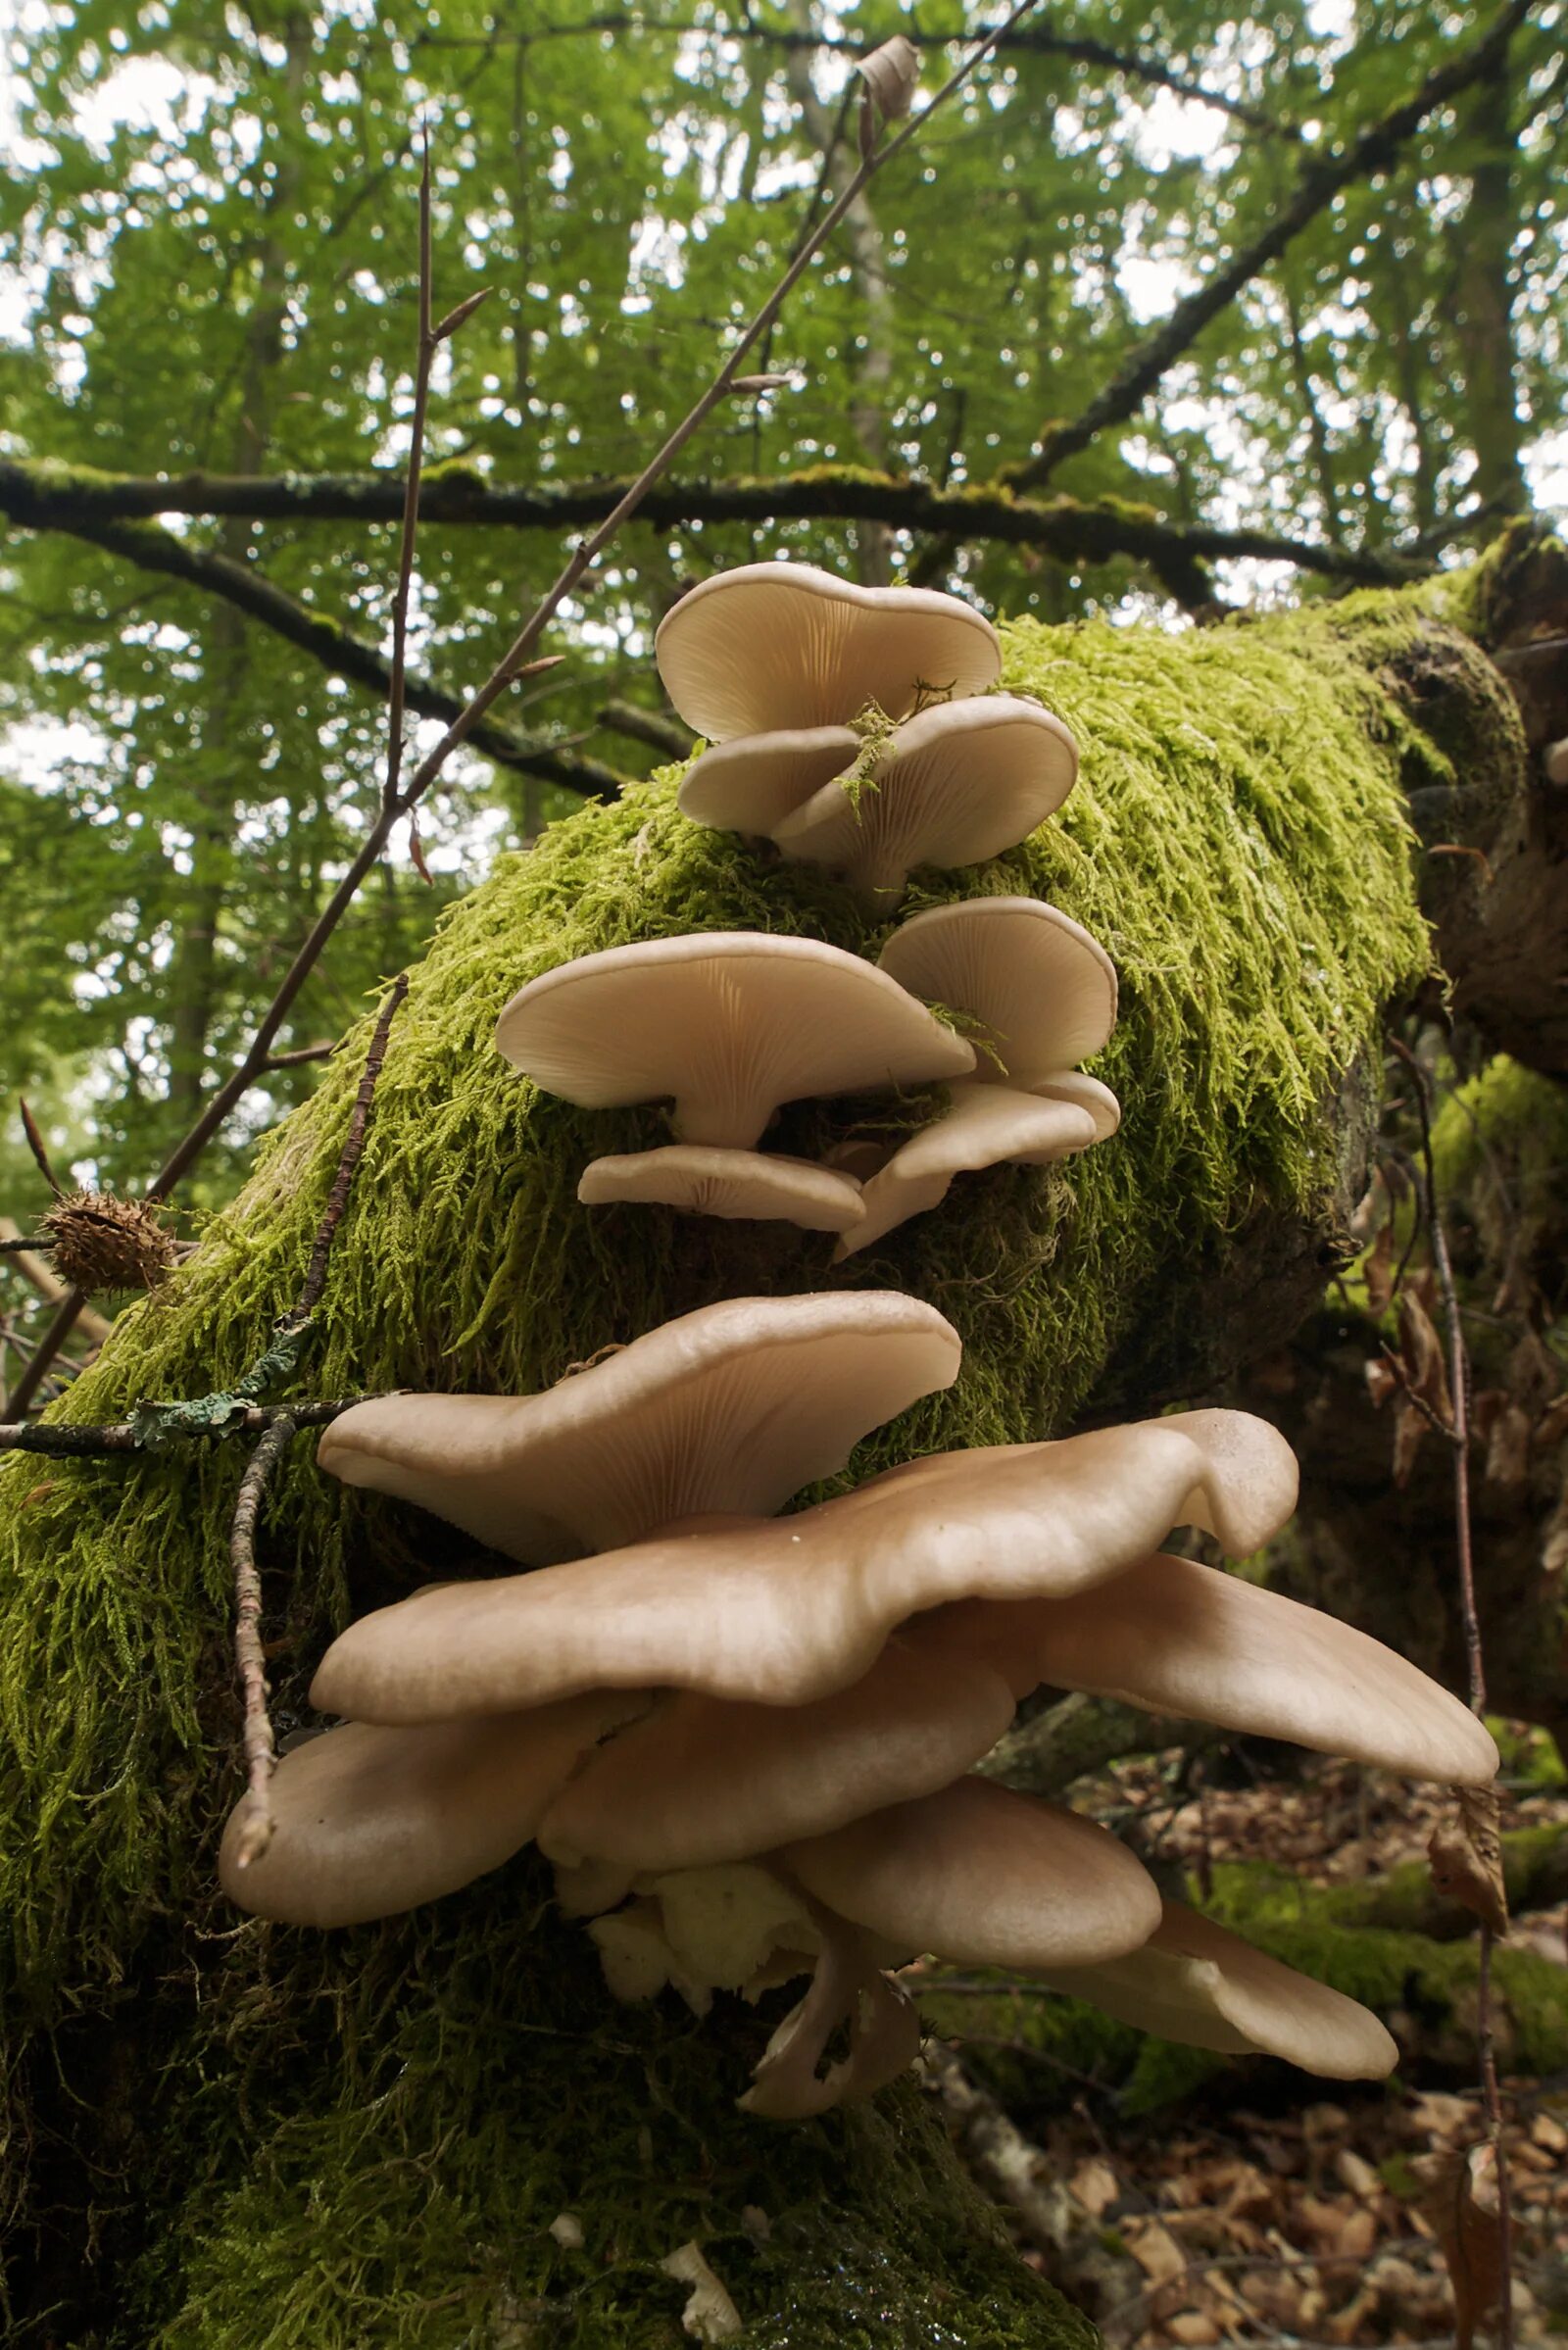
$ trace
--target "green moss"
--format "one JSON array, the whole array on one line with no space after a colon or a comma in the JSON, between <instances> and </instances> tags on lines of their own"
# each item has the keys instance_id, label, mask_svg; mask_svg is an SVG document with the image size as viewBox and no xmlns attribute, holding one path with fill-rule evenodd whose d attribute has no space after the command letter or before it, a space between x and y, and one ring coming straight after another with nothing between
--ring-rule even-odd
<instances>
[{"instance_id":1,"label":"green moss","mask_svg":"<svg viewBox=\"0 0 1568 2350\"><path fill-rule=\"evenodd\" d=\"M1469 1191L1498 1152L1507 1154L1509 1183L1525 1195L1516 1203L1522 1212L1539 1212L1560 1192L1561 1170L1568 1153L1568 1085L1529 1069L1505 1055L1495 1055L1477 1076L1455 1090L1442 1102L1433 1130L1434 1168L1441 1197Z\"/></svg>"},{"instance_id":2,"label":"green moss","mask_svg":"<svg viewBox=\"0 0 1568 2350\"><path fill-rule=\"evenodd\" d=\"M514 2338L659 2341L679 2296L646 2265L706 2224L728 2248L745 2202L817 2212L810 2230L760 2261L755 2340L847 2341L885 2305L898 2340L1066 2342L1073 2327L1007 2266L903 2095L875 2113L782 2136L732 2113L760 2027L698 2033L609 2013L584 1940L540 1919L525 1869L372 1934L320 1938L231 1928L210 1891L215 1836L235 1791L224 1537L238 1462L217 1446L196 1456L67 1465L14 1459L0 1475L0 1751L7 1755L0 1898L8 2009L42 2033L17 2077L19 2199L31 2188L130 2282L139 2339L201 2344L436 2342L508 2337L506 2309L545 2296ZM833 1276L816 1237L576 1204L583 1161L660 1139L659 1112L587 1113L540 1097L493 1054L495 1013L524 980L574 955L643 937L720 927L790 931L874 954L881 936L844 887L682 820L669 774L557 825L446 917L395 1025L361 1178L334 1254L308 1392L542 1387L604 1345L725 1294L896 1284L938 1303L965 1340L963 1378L862 1446L857 1476L933 1446L1030 1440L1064 1424L1169 1277L1263 1209L1314 1218L1334 1179L1330 1096L1427 950L1411 893L1400 776L1445 768L1380 674L1421 624L1398 597L1362 596L1311 613L1174 638L1099 626L1006 631L1006 680L1066 717L1084 746L1083 780L1058 822L978 869L918 876L903 910L980 892L1045 895L1100 935L1121 971L1122 1020L1098 1069L1125 1100L1121 1137L1060 1171L995 1170ZM256 1178L188 1266L124 1320L64 1408L83 1420L229 1384L297 1292L359 1070L354 1048L261 1152ZM265 1562L280 1726L299 1719L311 1665L343 1618L428 1577L437 1540L388 1503L321 1480L301 1444L270 1496ZM135 2083L119 2140L85 2151L77 2099L100 2100L99 2069L130 2063ZM585 2279L530 2230L565 2202L614 2255ZM788 1110L779 1145L815 1157L865 1109L855 1102ZM657 2131L650 2202L624 2217L643 2126ZM814 2318L781 2316L794 2290L816 2296Z\"/></svg>"}]
</instances>

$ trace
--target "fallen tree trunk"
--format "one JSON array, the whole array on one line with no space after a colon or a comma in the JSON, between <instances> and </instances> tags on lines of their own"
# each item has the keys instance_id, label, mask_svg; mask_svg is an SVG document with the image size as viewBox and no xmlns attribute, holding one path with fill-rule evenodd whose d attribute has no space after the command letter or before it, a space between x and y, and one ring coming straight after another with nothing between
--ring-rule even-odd
<instances>
[{"instance_id":1,"label":"fallen tree trunk","mask_svg":"<svg viewBox=\"0 0 1568 2350\"><path fill-rule=\"evenodd\" d=\"M17 2019L9 2187L18 2342L125 2338L177 2350L258 2350L261 2344L674 2341L682 2295L659 2263L695 2237L743 2314L749 2342L807 2350L856 2337L863 2317L894 2338L1038 2345L1086 2343L1083 2323L1012 2260L912 2089L787 2132L734 2110L766 2024L612 2005L587 1941L548 1909L546 1881L528 1857L414 1915L332 1936L236 1922L213 1888L215 1838L238 1789L225 1543L239 1465L222 1446L0 1468L0 1742L8 1781L0 1884L7 2013ZM903 1287L938 1304L964 1338L964 1377L861 1447L858 1475L937 1446L1021 1441L1061 1428L1094 1395L1137 1409L1204 1385L1295 1325L1337 1254L1361 1175L1381 1017L1425 966L1402 813L1411 783L1486 753L1496 795L1518 783L1522 739L1497 672L1417 594L1393 593L1177 638L1099 627L1008 632L1006 680L1066 715L1085 746L1084 778L1062 820L976 873L935 878L941 899L991 890L1048 896L1102 935L1122 974L1122 1024L1101 1070L1125 1098L1122 1138L1061 1172L1004 1169L970 1180L841 1278ZM585 1113L535 1096L501 1067L488 1041L499 1005L533 973L625 938L765 926L875 953L879 933L838 884L684 822L665 781L565 820L454 911L414 979L388 1050L364 1174L337 1239L307 1392L320 1396L400 1387L528 1392L669 1316L726 1295L827 1287L826 1248L809 1235L575 1204L583 1160L660 1139L654 1112ZM147 1396L199 1396L232 1384L297 1294L357 1079L353 1050L265 1150L254 1181L200 1253L123 1321L61 1408L73 1419L118 1419ZM405 1510L324 1480L299 1444L270 1491L261 1563L278 1727L294 1727L322 1642L347 1615L403 1593L453 1555ZM821 1103L786 1112L781 1148L820 1158L850 1113Z\"/></svg>"}]
</instances>

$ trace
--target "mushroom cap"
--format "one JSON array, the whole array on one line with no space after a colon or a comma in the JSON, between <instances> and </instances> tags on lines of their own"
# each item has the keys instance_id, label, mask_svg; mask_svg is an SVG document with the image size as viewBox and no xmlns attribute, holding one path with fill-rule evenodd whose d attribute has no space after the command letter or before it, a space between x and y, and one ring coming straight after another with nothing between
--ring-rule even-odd
<instances>
[{"instance_id":1,"label":"mushroom cap","mask_svg":"<svg viewBox=\"0 0 1568 2350\"><path fill-rule=\"evenodd\" d=\"M952 1085L948 1111L917 1130L863 1186L861 1218L845 1232L834 1257L842 1262L904 1222L941 1203L957 1172L980 1170L1004 1161L1044 1165L1090 1147L1098 1138L1098 1121L1092 1109L1062 1099L1027 1093L970 1078Z\"/></svg>"},{"instance_id":2,"label":"mushroom cap","mask_svg":"<svg viewBox=\"0 0 1568 2350\"><path fill-rule=\"evenodd\" d=\"M988 1752L1011 1721L1015 1698L1006 1677L989 1658L964 1654L939 1617L894 1635L864 1677L842 1690L800 1706L758 1705L684 1691L600 1748L557 1799L537 1832L542 1848L557 1860L605 1859L641 1871L690 1868L744 1859L795 1838L822 1834L886 1805L942 1788Z\"/></svg>"},{"instance_id":3,"label":"mushroom cap","mask_svg":"<svg viewBox=\"0 0 1568 2350\"><path fill-rule=\"evenodd\" d=\"M853 798L840 780L830 780L772 827L772 837L787 857L843 870L855 888L879 899L898 895L914 866L966 866L1015 846L1054 813L1072 789L1077 769L1076 746L1066 727L1036 704L1006 695L935 706L900 725L861 792Z\"/></svg>"},{"instance_id":4,"label":"mushroom cap","mask_svg":"<svg viewBox=\"0 0 1568 2350\"><path fill-rule=\"evenodd\" d=\"M844 723L872 699L894 720L910 710L922 687L959 698L988 691L1001 673L1000 642L988 621L959 599L933 591L905 587L865 588L806 565L770 561L715 574L686 594L662 622L655 637L656 661L669 699L686 723L712 742L783 728Z\"/></svg>"},{"instance_id":5,"label":"mushroom cap","mask_svg":"<svg viewBox=\"0 0 1568 2350\"><path fill-rule=\"evenodd\" d=\"M595 1694L519 1715L452 1721L396 1729L350 1723L310 1738L283 1755L270 1784L273 1836L262 1855L242 1868L237 1857L251 1808L248 1795L231 1814L220 1850L220 1879L227 1897L249 1913L300 1926L336 1928L389 1916L451 1892L502 1864L532 1837L540 1818L581 1755L629 1707L625 1698Z\"/></svg>"},{"instance_id":6,"label":"mushroom cap","mask_svg":"<svg viewBox=\"0 0 1568 2350\"><path fill-rule=\"evenodd\" d=\"M1007 1965L1034 1969L1094 1965L1139 1947L1161 1923L1160 1894L1137 1858L1097 1823L971 1775L938 1792L865 1817L836 1832L785 1847L783 1865L819 1900L884 1939L960 1963Z\"/></svg>"},{"instance_id":7,"label":"mushroom cap","mask_svg":"<svg viewBox=\"0 0 1568 2350\"><path fill-rule=\"evenodd\" d=\"M672 1320L550 1390L527 1397L396 1395L356 1405L323 1430L317 1456L321 1466L344 1480L416 1502L513 1558L545 1565L634 1541L687 1517L726 1513L770 1515L803 1486L838 1472L864 1434L956 1378L962 1349L955 1331L933 1307L898 1292L847 1292L726 1300Z\"/></svg>"},{"instance_id":8,"label":"mushroom cap","mask_svg":"<svg viewBox=\"0 0 1568 2350\"><path fill-rule=\"evenodd\" d=\"M661 939L611 949L559 966L527 984L502 1010L495 1037L501 1053L544 1089L589 1108L672 1099L678 1139L738 1149L752 1148L781 1102L884 1086L910 1085L966 1073L974 1064L974 1051L885 973L863 959L815 940L767 934L717 932Z\"/></svg>"},{"instance_id":9,"label":"mushroom cap","mask_svg":"<svg viewBox=\"0 0 1568 2350\"><path fill-rule=\"evenodd\" d=\"M534 1575L440 1585L354 1622L329 1648L314 1683L313 1703L365 1720L413 1721L515 1709L594 1689L665 1687L792 1707L831 1693L867 1674L891 1631L914 1614L956 1598L1060 1595L1106 1579L1146 1555L1175 1524L1213 1532L1231 1554L1248 1555L1280 1528L1296 1504L1295 1455L1275 1429L1246 1413L1205 1409L1044 1444L935 1455L885 1473L852 1493L786 1519L697 1529Z\"/></svg>"},{"instance_id":10,"label":"mushroom cap","mask_svg":"<svg viewBox=\"0 0 1568 2350\"><path fill-rule=\"evenodd\" d=\"M1103 1046L1115 1022L1117 978L1109 956L1089 933L1055 908L1033 899L1004 897L966 900L916 914L895 931L878 956L878 966L917 997L970 1013L984 1024L997 1060L981 1051L974 1065L977 1077L1027 1092L1047 1083Z\"/></svg>"},{"instance_id":11,"label":"mushroom cap","mask_svg":"<svg viewBox=\"0 0 1568 2350\"><path fill-rule=\"evenodd\" d=\"M1035 703L1004 694L939 704L899 724L877 759L864 788L853 796L842 779L863 751L860 734L847 725L777 731L720 742L697 759L681 784L677 806L697 823L773 838L788 857L843 869L857 887L877 894L897 891L915 864L950 866L972 863L1015 845L1059 808L1076 780L1076 746L1064 725Z\"/></svg>"},{"instance_id":12,"label":"mushroom cap","mask_svg":"<svg viewBox=\"0 0 1568 2350\"><path fill-rule=\"evenodd\" d=\"M602 1157L590 1163L579 1180L577 1199L588 1205L623 1202L663 1204L686 1212L735 1220L781 1220L809 1231L845 1233L860 1220L865 1212L859 1185L848 1175L800 1158L694 1145L673 1145L634 1154Z\"/></svg>"},{"instance_id":13,"label":"mushroom cap","mask_svg":"<svg viewBox=\"0 0 1568 2350\"><path fill-rule=\"evenodd\" d=\"M1116 1699L1123 1703L1286 1740L1409 1776L1465 1785L1487 1785L1499 1767L1496 1747L1485 1725L1464 1704L1402 1656L1333 1616L1190 1559L1158 1555L1139 1561L1090 1591L1019 1607L1004 1640L1008 1651L1026 1659L1035 1682Z\"/></svg>"},{"instance_id":14,"label":"mushroom cap","mask_svg":"<svg viewBox=\"0 0 1568 2350\"><path fill-rule=\"evenodd\" d=\"M1072 1103L1088 1112L1095 1125L1095 1142L1103 1141L1118 1130L1121 1120L1121 1105L1115 1094L1101 1081L1080 1070L1062 1070L1037 1082L1030 1090L1039 1097Z\"/></svg>"},{"instance_id":15,"label":"mushroom cap","mask_svg":"<svg viewBox=\"0 0 1568 2350\"><path fill-rule=\"evenodd\" d=\"M1078 1971L1050 1969L1050 1987L1091 2003L1118 2020L1170 2040L1229 2054L1271 2054L1318 2076L1339 2079L1381 2079L1391 2073L1398 2060L1397 2046L1377 2017L1340 1992L1285 1965L1180 1903L1166 1901L1160 1926L1142 1949L1111 1962Z\"/></svg>"}]
</instances>

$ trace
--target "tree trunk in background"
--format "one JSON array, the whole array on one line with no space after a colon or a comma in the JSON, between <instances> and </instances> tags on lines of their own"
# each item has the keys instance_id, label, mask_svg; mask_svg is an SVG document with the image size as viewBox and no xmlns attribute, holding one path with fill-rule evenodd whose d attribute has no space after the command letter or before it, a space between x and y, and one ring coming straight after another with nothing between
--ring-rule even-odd
<instances>
[{"instance_id":1,"label":"tree trunk in background","mask_svg":"<svg viewBox=\"0 0 1568 2350\"><path fill-rule=\"evenodd\" d=\"M1452 233L1456 263L1454 324L1462 358L1467 432L1478 454L1473 485L1482 502L1503 514L1528 512L1529 497L1520 463L1522 428L1518 412L1511 311L1513 247L1517 232L1512 182L1514 141L1508 58L1506 51L1469 98L1463 131L1474 152L1469 204Z\"/></svg>"}]
</instances>

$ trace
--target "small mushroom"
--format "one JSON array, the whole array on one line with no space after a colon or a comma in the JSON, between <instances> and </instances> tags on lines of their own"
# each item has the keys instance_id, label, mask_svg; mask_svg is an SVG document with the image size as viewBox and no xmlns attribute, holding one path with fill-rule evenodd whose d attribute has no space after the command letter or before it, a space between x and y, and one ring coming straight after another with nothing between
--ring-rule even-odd
<instances>
[{"instance_id":1,"label":"small mushroom","mask_svg":"<svg viewBox=\"0 0 1568 2350\"><path fill-rule=\"evenodd\" d=\"M793 1157L693 1145L673 1145L634 1154L602 1157L590 1163L578 1184L577 1199L585 1204L658 1203L690 1213L735 1220L783 1221L805 1230L844 1234L860 1221L865 1212L858 1182L829 1167Z\"/></svg>"},{"instance_id":2,"label":"small mushroom","mask_svg":"<svg viewBox=\"0 0 1568 2350\"><path fill-rule=\"evenodd\" d=\"M781 1102L875 1088L909 1085L964 1074L974 1066L974 1052L895 981L861 958L811 939L750 933L710 933L645 942L589 955L545 973L514 996L500 1015L495 1039L504 1055L544 1089L586 1107L607 1107L673 1098L675 1134L682 1142L742 1150L754 1147Z\"/></svg>"},{"instance_id":3,"label":"small mushroom","mask_svg":"<svg viewBox=\"0 0 1568 2350\"><path fill-rule=\"evenodd\" d=\"M955 1331L935 1309L899 1292L859 1292L728 1300L672 1320L545 1393L525 1397L403 1394L353 1406L322 1432L317 1458L330 1474L418 1503L514 1559L541 1565L626 1543L687 1517L731 1513L769 1515L804 1485L836 1472L864 1434L956 1378L962 1350Z\"/></svg>"},{"instance_id":4,"label":"small mushroom","mask_svg":"<svg viewBox=\"0 0 1568 2350\"><path fill-rule=\"evenodd\" d=\"M742 2109L774 2120L807 2119L840 2104L861 2102L908 2069L918 2053L921 2035L918 2013L907 1993L882 1972L865 1936L845 1921L818 1912L821 1946L808 1992L774 2031L754 2072L754 2087L738 2100ZM842 2027L847 2029L848 2050L844 2058L822 2070L823 2053L830 2038Z\"/></svg>"},{"instance_id":5,"label":"small mushroom","mask_svg":"<svg viewBox=\"0 0 1568 2350\"><path fill-rule=\"evenodd\" d=\"M316 1706L363 1720L401 1722L511 1710L593 1689L673 1688L774 1705L799 1705L846 1688L871 1669L890 1632L912 1615L950 1600L1062 1595L1108 1578L1147 1554L1175 1524L1202 1527L1233 1555L1248 1555L1278 1530L1295 1506L1298 1468L1287 1443L1269 1424L1241 1412L1201 1410L1044 1444L941 1454L887 1472L849 1493L781 1521L731 1520L534 1574L438 1585L351 1624L326 1653L311 1692Z\"/></svg>"},{"instance_id":6,"label":"small mushroom","mask_svg":"<svg viewBox=\"0 0 1568 2350\"><path fill-rule=\"evenodd\" d=\"M917 913L893 933L877 962L912 995L971 1014L981 1023L985 1046L976 1055L975 1078L1029 1092L1059 1084L1075 1064L1103 1046L1115 1022L1117 978L1108 955L1089 933L1055 908L1033 899L1003 897L966 900Z\"/></svg>"},{"instance_id":7,"label":"small mushroom","mask_svg":"<svg viewBox=\"0 0 1568 2350\"><path fill-rule=\"evenodd\" d=\"M656 659L668 698L687 724L713 743L782 728L845 723L871 700L894 720L910 711L918 698L958 698L987 692L1001 673L1000 642L988 621L957 598L914 587L864 588L806 565L773 562L748 565L714 575L688 592L662 621L655 639Z\"/></svg>"},{"instance_id":8,"label":"small mushroom","mask_svg":"<svg viewBox=\"0 0 1568 2350\"><path fill-rule=\"evenodd\" d=\"M985 1654L968 1654L941 1612L893 1635L862 1679L827 1696L799 1706L760 1705L685 1692L668 1697L655 1712L598 1749L557 1799L536 1833L542 1848L559 1862L575 1863L588 1856L643 1872L737 1861L799 1837L827 1833L869 1811L944 1787L990 1750L1013 1718L1014 1692L1004 1673Z\"/></svg>"},{"instance_id":9,"label":"small mushroom","mask_svg":"<svg viewBox=\"0 0 1568 2350\"><path fill-rule=\"evenodd\" d=\"M916 1131L862 1187L860 1217L845 1231L834 1252L835 1263L849 1258L912 1217L937 1206L946 1197L956 1175L1007 1162L1042 1166L1088 1148L1099 1139L1100 1123L1092 1110L1060 1097L1029 1094L969 1078L952 1085L948 1110Z\"/></svg>"},{"instance_id":10,"label":"small mushroom","mask_svg":"<svg viewBox=\"0 0 1568 2350\"><path fill-rule=\"evenodd\" d=\"M1078 1970L1049 1969L1046 1979L1053 1989L1087 2001L1125 2024L1174 2041L1230 2054L1271 2054L1311 2073L1333 2079L1380 2079L1392 2072L1399 2057L1396 2043L1377 2018L1346 1995L1292 1969L1192 1910L1167 1900L1160 1925L1141 1949L1108 1963Z\"/></svg>"},{"instance_id":11,"label":"small mushroom","mask_svg":"<svg viewBox=\"0 0 1568 2350\"><path fill-rule=\"evenodd\" d=\"M343 1927L396 1914L460 1888L502 1864L533 1837L539 1819L583 1753L614 1723L638 1709L624 1698L594 1695L519 1715L431 1723L400 1730L350 1723L307 1739L283 1756L270 1785L273 1834L263 1855L243 1867L238 1859L251 1803L247 1795L229 1818L220 1848L219 1877L229 1899L253 1915L315 1928Z\"/></svg>"},{"instance_id":12,"label":"small mushroom","mask_svg":"<svg viewBox=\"0 0 1568 2350\"><path fill-rule=\"evenodd\" d=\"M893 900L915 865L968 865L1012 847L1054 813L1073 787L1077 753L1069 730L1036 703L998 694L939 705L900 724L854 788L845 779L863 750L855 728L839 727L745 738L718 745L696 761L682 784L678 805L696 821L770 837L788 858L839 869L874 905Z\"/></svg>"},{"instance_id":13,"label":"small mushroom","mask_svg":"<svg viewBox=\"0 0 1568 2350\"><path fill-rule=\"evenodd\" d=\"M1142 1945L1161 1923L1160 1894L1140 1862L1102 1827L1070 1812L974 1776L959 1779L939 1792L862 1817L837 1832L784 1847L781 1862L818 1901L887 1941L962 1964L996 1964L1039 1970L1089 1965L1115 1958Z\"/></svg>"},{"instance_id":14,"label":"small mushroom","mask_svg":"<svg viewBox=\"0 0 1568 2350\"><path fill-rule=\"evenodd\" d=\"M1275 1738L1411 1777L1477 1786L1489 1784L1498 1768L1498 1751L1484 1723L1453 1695L1396 1652L1329 1614L1190 1559L1158 1555L1137 1562L1094 1590L1018 1607L997 1635L1010 1653L1028 1655L1036 1681L1234 1730Z\"/></svg>"}]
</instances>

